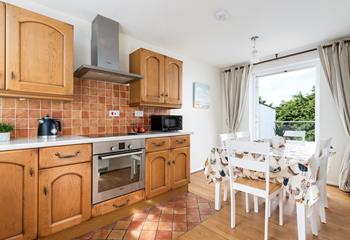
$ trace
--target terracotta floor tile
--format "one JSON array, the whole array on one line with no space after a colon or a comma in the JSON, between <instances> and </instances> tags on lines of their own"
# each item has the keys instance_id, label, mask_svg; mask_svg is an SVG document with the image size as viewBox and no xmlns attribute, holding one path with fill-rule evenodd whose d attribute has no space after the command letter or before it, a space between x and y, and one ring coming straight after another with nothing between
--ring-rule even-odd
<instances>
[{"instance_id":1,"label":"terracotta floor tile","mask_svg":"<svg viewBox=\"0 0 350 240\"><path fill-rule=\"evenodd\" d=\"M160 214L161 213L161 209L158 207L152 207L149 212L149 214Z\"/></svg>"},{"instance_id":2,"label":"terracotta floor tile","mask_svg":"<svg viewBox=\"0 0 350 240\"><path fill-rule=\"evenodd\" d=\"M131 230L141 231L142 228L144 224L144 221L132 221L130 224L128 229Z\"/></svg>"},{"instance_id":3,"label":"terracotta floor tile","mask_svg":"<svg viewBox=\"0 0 350 240\"><path fill-rule=\"evenodd\" d=\"M198 208L198 203L196 202L187 202L187 208Z\"/></svg>"},{"instance_id":4,"label":"terracotta floor tile","mask_svg":"<svg viewBox=\"0 0 350 240\"><path fill-rule=\"evenodd\" d=\"M207 208L203 209L199 208L199 213L202 214L206 215L210 215L214 213L214 210L209 208Z\"/></svg>"},{"instance_id":5,"label":"terracotta floor tile","mask_svg":"<svg viewBox=\"0 0 350 240\"><path fill-rule=\"evenodd\" d=\"M156 231L146 231L142 230L140 235L139 240L154 240L156 235Z\"/></svg>"},{"instance_id":6,"label":"terracotta floor tile","mask_svg":"<svg viewBox=\"0 0 350 240\"><path fill-rule=\"evenodd\" d=\"M126 231L124 230L112 230L108 236L107 240L108 239L119 240L122 240L124 236Z\"/></svg>"},{"instance_id":7,"label":"terracotta floor tile","mask_svg":"<svg viewBox=\"0 0 350 240\"><path fill-rule=\"evenodd\" d=\"M195 214L188 214L187 217L187 222L200 222L200 215L198 214L199 215Z\"/></svg>"},{"instance_id":8,"label":"terracotta floor tile","mask_svg":"<svg viewBox=\"0 0 350 240\"><path fill-rule=\"evenodd\" d=\"M183 232L179 232L175 231L177 232L173 231L172 234L172 238L173 240L176 239L183 234L185 233Z\"/></svg>"},{"instance_id":9,"label":"terracotta floor tile","mask_svg":"<svg viewBox=\"0 0 350 240\"><path fill-rule=\"evenodd\" d=\"M175 215L171 214L162 214L160 218L160 221L165 222L172 222L173 220L173 216Z\"/></svg>"},{"instance_id":10,"label":"terracotta floor tile","mask_svg":"<svg viewBox=\"0 0 350 240\"><path fill-rule=\"evenodd\" d=\"M204 215L200 215L200 218L201 222L202 222L209 218L211 215L207 215L203 214Z\"/></svg>"},{"instance_id":11,"label":"terracotta floor tile","mask_svg":"<svg viewBox=\"0 0 350 240\"><path fill-rule=\"evenodd\" d=\"M133 215L131 215L122 219L119 220L121 221L131 221L133 219Z\"/></svg>"},{"instance_id":12,"label":"terracotta floor tile","mask_svg":"<svg viewBox=\"0 0 350 240\"><path fill-rule=\"evenodd\" d=\"M158 229L160 231L172 231L172 228L173 222L159 222Z\"/></svg>"},{"instance_id":13,"label":"terracotta floor tile","mask_svg":"<svg viewBox=\"0 0 350 240\"><path fill-rule=\"evenodd\" d=\"M162 211L162 213L167 214L173 214L174 213L174 209L171 207L164 207Z\"/></svg>"},{"instance_id":14,"label":"terracotta floor tile","mask_svg":"<svg viewBox=\"0 0 350 240\"><path fill-rule=\"evenodd\" d=\"M174 214L186 214L186 208L174 208Z\"/></svg>"},{"instance_id":15,"label":"terracotta floor tile","mask_svg":"<svg viewBox=\"0 0 350 240\"><path fill-rule=\"evenodd\" d=\"M94 234L94 232L91 232L89 233L79 237L78 239L81 240L87 240L91 239Z\"/></svg>"},{"instance_id":16,"label":"terracotta floor tile","mask_svg":"<svg viewBox=\"0 0 350 240\"><path fill-rule=\"evenodd\" d=\"M177 208L185 208L186 207L186 203L183 201L179 202L175 202L174 207Z\"/></svg>"},{"instance_id":17,"label":"terracotta floor tile","mask_svg":"<svg viewBox=\"0 0 350 240\"><path fill-rule=\"evenodd\" d=\"M199 224L201 223L199 222L189 222L187 225L188 231L189 231L195 227Z\"/></svg>"},{"instance_id":18,"label":"terracotta floor tile","mask_svg":"<svg viewBox=\"0 0 350 240\"><path fill-rule=\"evenodd\" d=\"M187 230L187 223L185 222L174 222L173 225L173 231L175 231L186 232Z\"/></svg>"},{"instance_id":19,"label":"terracotta floor tile","mask_svg":"<svg viewBox=\"0 0 350 240\"><path fill-rule=\"evenodd\" d=\"M122 230L128 229L129 225L130 225L130 221L118 221L115 225L113 229L117 229Z\"/></svg>"},{"instance_id":20,"label":"terracotta floor tile","mask_svg":"<svg viewBox=\"0 0 350 240\"><path fill-rule=\"evenodd\" d=\"M187 208L186 210L187 214L199 214L199 209L195 208Z\"/></svg>"},{"instance_id":21,"label":"terracotta floor tile","mask_svg":"<svg viewBox=\"0 0 350 240\"><path fill-rule=\"evenodd\" d=\"M143 226L142 230L157 230L158 224L158 222L148 222L146 221Z\"/></svg>"},{"instance_id":22,"label":"terracotta floor tile","mask_svg":"<svg viewBox=\"0 0 350 240\"><path fill-rule=\"evenodd\" d=\"M198 207L201 209L210 209L210 207L209 203L198 203Z\"/></svg>"},{"instance_id":23,"label":"terracotta floor tile","mask_svg":"<svg viewBox=\"0 0 350 240\"><path fill-rule=\"evenodd\" d=\"M185 214L177 214L175 215L174 216L174 220L172 221L177 222L186 222L186 218L187 219Z\"/></svg>"},{"instance_id":24,"label":"terracotta floor tile","mask_svg":"<svg viewBox=\"0 0 350 240\"><path fill-rule=\"evenodd\" d=\"M156 240L171 240L172 238L172 232L170 231L157 231L156 238Z\"/></svg>"},{"instance_id":25,"label":"terracotta floor tile","mask_svg":"<svg viewBox=\"0 0 350 240\"><path fill-rule=\"evenodd\" d=\"M148 214L143 212L141 213L135 213L133 217L133 220L140 221L141 220L145 220L146 219Z\"/></svg>"},{"instance_id":26,"label":"terracotta floor tile","mask_svg":"<svg viewBox=\"0 0 350 240\"><path fill-rule=\"evenodd\" d=\"M140 235L140 231L136 231L134 230L132 231L127 231L123 239L124 240L138 240L138 239Z\"/></svg>"},{"instance_id":27,"label":"terracotta floor tile","mask_svg":"<svg viewBox=\"0 0 350 240\"><path fill-rule=\"evenodd\" d=\"M99 229L101 230L97 230L93 235L91 239L95 240L106 239L111 231L112 230L105 230Z\"/></svg>"},{"instance_id":28,"label":"terracotta floor tile","mask_svg":"<svg viewBox=\"0 0 350 240\"><path fill-rule=\"evenodd\" d=\"M145 220L150 221L159 221L160 217L160 213L155 214L151 214L151 212L147 217L147 219Z\"/></svg>"},{"instance_id":29,"label":"terracotta floor tile","mask_svg":"<svg viewBox=\"0 0 350 240\"><path fill-rule=\"evenodd\" d=\"M199 203L209 203L209 200L205 199L206 198L197 197L198 204Z\"/></svg>"}]
</instances>

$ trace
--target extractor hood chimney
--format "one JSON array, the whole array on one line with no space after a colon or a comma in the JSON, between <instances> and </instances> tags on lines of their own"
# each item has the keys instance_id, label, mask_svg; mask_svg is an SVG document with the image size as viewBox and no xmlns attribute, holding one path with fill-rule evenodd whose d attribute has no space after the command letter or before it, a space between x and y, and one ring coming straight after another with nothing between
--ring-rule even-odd
<instances>
[{"instance_id":1,"label":"extractor hood chimney","mask_svg":"<svg viewBox=\"0 0 350 240\"><path fill-rule=\"evenodd\" d=\"M141 75L125 72L120 69L119 58L119 23L98 14L92 22L91 56L91 65L82 65L74 72L74 76L81 79L94 80L100 80L118 83L127 83L133 80L142 79Z\"/></svg>"}]
</instances>

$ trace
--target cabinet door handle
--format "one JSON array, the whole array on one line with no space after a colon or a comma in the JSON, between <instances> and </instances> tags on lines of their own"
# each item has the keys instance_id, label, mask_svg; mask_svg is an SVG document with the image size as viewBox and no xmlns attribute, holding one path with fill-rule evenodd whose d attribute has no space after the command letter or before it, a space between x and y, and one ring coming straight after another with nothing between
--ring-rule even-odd
<instances>
[{"instance_id":1,"label":"cabinet door handle","mask_svg":"<svg viewBox=\"0 0 350 240\"><path fill-rule=\"evenodd\" d=\"M170 167L171 163L169 160L167 163Z\"/></svg>"},{"instance_id":2,"label":"cabinet door handle","mask_svg":"<svg viewBox=\"0 0 350 240\"><path fill-rule=\"evenodd\" d=\"M126 206L129 202L129 199L127 199L125 203L119 205L115 204L112 205L113 207L118 208Z\"/></svg>"},{"instance_id":3,"label":"cabinet door handle","mask_svg":"<svg viewBox=\"0 0 350 240\"><path fill-rule=\"evenodd\" d=\"M173 160L172 163L175 164L175 160Z\"/></svg>"},{"instance_id":4,"label":"cabinet door handle","mask_svg":"<svg viewBox=\"0 0 350 240\"><path fill-rule=\"evenodd\" d=\"M29 174L30 176L34 176L34 172L33 168L30 168L29 170Z\"/></svg>"},{"instance_id":5,"label":"cabinet door handle","mask_svg":"<svg viewBox=\"0 0 350 240\"><path fill-rule=\"evenodd\" d=\"M14 80L15 78L15 74L12 70L11 75L11 79Z\"/></svg>"},{"instance_id":6,"label":"cabinet door handle","mask_svg":"<svg viewBox=\"0 0 350 240\"><path fill-rule=\"evenodd\" d=\"M168 97L168 94L166 92L165 97Z\"/></svg>"},{"instance_id":7,"label":"cabinet door handle","mask_svg":"<svg viewBox=\"0 0 350 240\"><path fill-rule=\"evenodd\" d=\"M44 187L43 190L44 195L47 196L48 195L48 191L47 187Z\"/></svg>"},{"instance_id":8,"label":"cabinet door handle","mask_svg":"<svg viewBox=\"0 0 350 240\"><path fill-rule=\"evenodd\" d=\"M175 141L179 144L182 144L186 141L184 140L177 140Z\"/></svg>"},{"instance_id":9,"label":"cabinet door handle","mask_svg":"<svg viewBox=\"0 0 350 240\"><path fill-rule=\"evenodd\" d=\"M164 94L163 93L160 94L163 98Z\"/></svg>"},{"instance_id":10,"label":"cabinet door handle","mask_svg":"<svg viewBox=\"0 0 350 240\"><path fill-rule=\"evenodd\" d=\"M57 152L56 151L55 156L57 156L59 158L63 159L77 157L80 153L80 151L76 151L75 154L67 155L62 155L61 153Z\"/></svg>"},{"instance_id":11,"label":"cabinet door handle","mask_svg":"<svg viewBox=\"0 0 350 240\"><path fill-rule=\"evenodd\" d=\"M153 146L154 145L158 147L162 146L166 143L164 141L160 143L157 143L153 142Z\"/></svg>"}]
</instances>

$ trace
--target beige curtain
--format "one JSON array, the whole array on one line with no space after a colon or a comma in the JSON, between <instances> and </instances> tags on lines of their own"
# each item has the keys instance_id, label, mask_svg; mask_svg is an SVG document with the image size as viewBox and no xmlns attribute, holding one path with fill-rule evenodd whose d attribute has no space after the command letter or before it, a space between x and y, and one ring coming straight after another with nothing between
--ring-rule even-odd
<instances>
[{"instance_id":1,"label":"beige curtain","mask_svg":"<svg viewBox=\"0 0 350 240\"><path fill-rule=\"evenodd\" d=\"M341 41L334 42L331 47L320 46L318 50L323 69L334 100L345 131L349 139L346 144L345 150L341 165L339 176L339 188L344 191L350 192L350 61L349 57L350 47L349 42Z\"/></svg>"},{"instance_id":2,"label":"beige curtain","mask_svg":"<svg viewBox=\"0 0 350 240\"><path fill-rule=\"evenodd\" d=\"M248 94L248 86L249 76L252 68L248 65L243 66L234 66L230 68L230 71L223 72L222 81L224 102L225 104L225 108L226 126L230 132L234 132L238 131L238 128L242 119L245 108L246 101Z\"/></svg>"}]
</instances>

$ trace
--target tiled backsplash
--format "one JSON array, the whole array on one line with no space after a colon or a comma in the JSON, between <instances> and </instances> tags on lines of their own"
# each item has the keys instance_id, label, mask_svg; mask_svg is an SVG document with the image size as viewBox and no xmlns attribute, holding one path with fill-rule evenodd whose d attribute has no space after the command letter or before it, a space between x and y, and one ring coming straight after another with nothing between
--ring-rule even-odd
<instances>
[{"instance_id":1,"label":"tiled backsplash","mask_svg":"<svg viewBox=\"0 0 350 240\"><path fill-rule=\"evenodd\" d=\"M150 126L150 116L153 114L168 114L169 110L160 108L150 107L130 107L128 103L129 89L128 85L122 85L99 81L74 79L74 101L69 101L43 100L29 99L21 100L13 98L0 98L0 107L1 121L12 124L16 127L12 133L12 137L33 137L37 136L38 119L48 114L56 119L61 120L62 126L62 130L61 135L77 135L100 134L111 134L126 133L130 131L133 125L142 126L147 130ZM120 110L120 117L108 117L108 110ZM140 110L144 111L144 117L134 117L134 110Z\"/></svg>"}]
</instances>

